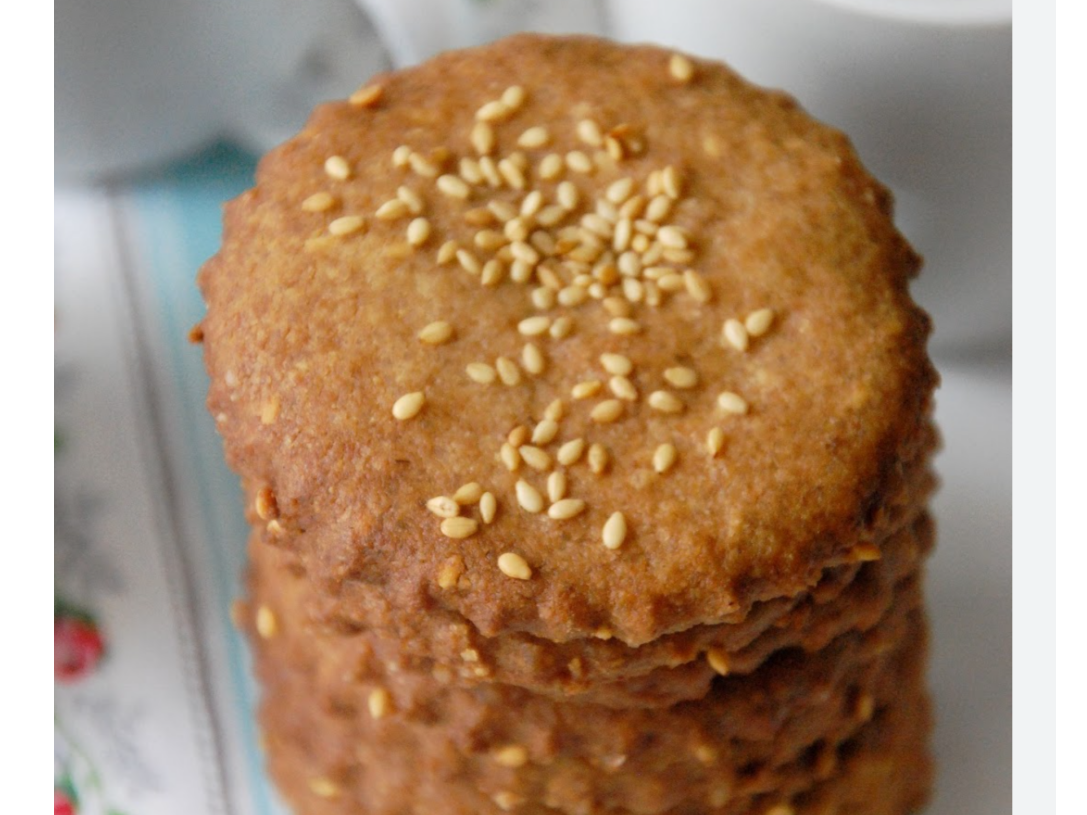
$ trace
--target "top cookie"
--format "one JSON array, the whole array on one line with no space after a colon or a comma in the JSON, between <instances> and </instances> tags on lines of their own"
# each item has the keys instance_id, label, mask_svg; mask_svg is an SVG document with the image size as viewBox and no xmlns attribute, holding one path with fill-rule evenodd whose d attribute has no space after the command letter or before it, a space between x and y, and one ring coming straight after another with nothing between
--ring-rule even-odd
<instances>
[{"instance_id":1,"label":"top cookie","mask_svg":"<svg viewBox=\"0 0 1087 815\"><path fill-rule=\"evenodd\" d=\"M522 35L378 77L346 101L321 106L300 134L261 161L255 188L227 205L222 250L201 271L210 402L232 466L260 489L257 512L333 594L348 580L380 585L391 602L407 611L440 605L460 614L487 635L517 630L556 641L613 636L633 646L693 625L741 619L752 602L799 593L835 562L876 557L889 522L881 507L924 438L935 376L924 349L930 323L907 293L920 261L892 226L890 194L865 172L844 135L811 120L788 96L753 87L724 66L649 47L626 47L595 39Z\"/></svg>"}]
</instances>

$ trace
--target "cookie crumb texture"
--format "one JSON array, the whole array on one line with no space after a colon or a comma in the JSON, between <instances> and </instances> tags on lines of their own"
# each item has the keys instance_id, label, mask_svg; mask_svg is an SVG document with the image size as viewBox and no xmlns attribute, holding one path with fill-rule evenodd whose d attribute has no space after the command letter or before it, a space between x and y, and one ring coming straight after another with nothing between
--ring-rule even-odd
<instances>
[{"instance_id":1,"label":"cookie crumb texture","mask_svg":"<svg viewBox=\"0 0 1087 815\"><path fill-rule=\"evenodd\" d=\"M226 206L223 246L198 277L209 310L199 329L212 384L208 404L250 500L254 637L272 772L300 812L539 812L904 813L924 800L929 778L920 571L930 540L933 369L924 350L930 323L907 294L920 260L893 227L890 194L863 169L844 135L812 120L787 96L751 86L724 66L651 47L627 47L593 39L522 35L374 78L348 100L319 107L301 133L261 161L255 188Z\"/></svg>"}]
</instances>

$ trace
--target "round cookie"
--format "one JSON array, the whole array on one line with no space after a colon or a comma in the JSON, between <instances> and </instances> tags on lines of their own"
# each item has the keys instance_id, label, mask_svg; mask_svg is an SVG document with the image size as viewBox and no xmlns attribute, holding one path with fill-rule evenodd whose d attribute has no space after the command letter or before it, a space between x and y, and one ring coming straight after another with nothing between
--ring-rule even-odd
<instances>
[{"instance_id":1,"label":"round cookie","mask_svg":"<svg viewBox=\"0 0 1087 815\"><path fill-rule=\"evenodd\" d=\"M844 136L811 120L790 98L749 85L723 66L595 40L524 35L376 78L373 91L318 109L301 134L262 160L255 188L227 206L223 248L199 275L209 312L202 325L211 387L209 398L231 465L266 493L273 535L282 531L315 581L335 589L370 584L404 612L442 609L461 616L484 636L518 631L558 643L602 635L635 647L672 632L743 617L755 602L797 595L816 583L827 565L863 558L886 536L884 508L900 467L925 435L936 376L923 349L930 325L907 294L919 260L892 226L890 196L861 166Z\"/></svg>"}]
</instances>

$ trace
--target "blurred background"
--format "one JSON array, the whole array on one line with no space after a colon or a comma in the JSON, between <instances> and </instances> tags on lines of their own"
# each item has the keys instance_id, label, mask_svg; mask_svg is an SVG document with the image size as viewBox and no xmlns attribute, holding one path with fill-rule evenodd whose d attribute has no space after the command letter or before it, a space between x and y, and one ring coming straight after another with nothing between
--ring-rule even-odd
<instances>
[{"instance_id":1,"label":"blurred background","mask_svg":"<svg viewBox=\"0 0 1087 815\"><path fill-rule=\"evenodd\" d=\"M55 4L55 654L55 812L276 813L282 810L263 778L259 745L248 713L256 699L243 646L229 624L229 609L239 590L245 540L236 481L224 468L213 426L202 410L206 386L199 351L183 341L203 310L193 280L199 265L218 249L220 204L250 187L258 155L298 131L315 103L348 95L376 71L413 64L443 50L481 43L518 31L597 34L631 42L653 42L726 62L756 83L788 90L810 113L849 134L864 162L896 195L898 225L927 261L913 293L934 318L933 353L944 379L937 406L946 446L937 464L944 484L935 507L942 534L930 577L941 777L932 813L1010 813L1011 669L1012 22L1008 0L301 0L57 0Z\"/></svg>"}]
</instances>

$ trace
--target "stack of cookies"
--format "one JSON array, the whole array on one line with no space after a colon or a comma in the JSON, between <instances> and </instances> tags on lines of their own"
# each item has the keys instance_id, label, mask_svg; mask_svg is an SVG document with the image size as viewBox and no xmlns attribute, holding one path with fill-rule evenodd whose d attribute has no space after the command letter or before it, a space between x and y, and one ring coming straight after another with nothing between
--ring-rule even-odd
<instances>
[{"instance_id":1,"label":"stack of cookies","mask_svg":"<svg viewBox=\"0 0 1087 815\"><path fill-rule=\"evenodd\" d=\"M260 715L272 777L300 815L432 813L754 813L908 813L925 802L930 782L921 567L934 538L928 514L934 374L924 348L930 324L907 293L920 261L893 227L889 193L865 172L844 135L811 120L788 96L752 87L724 66L649 47L523 35L377 78L344 101L319 107L302 132L262 161L255 188L227 206L222 251L200 272L208 313L199 329L212 382L209 400L231 464L243 478L251 523L249 597L240 609L264 692Z\"/></svg>"}]
</instances>

